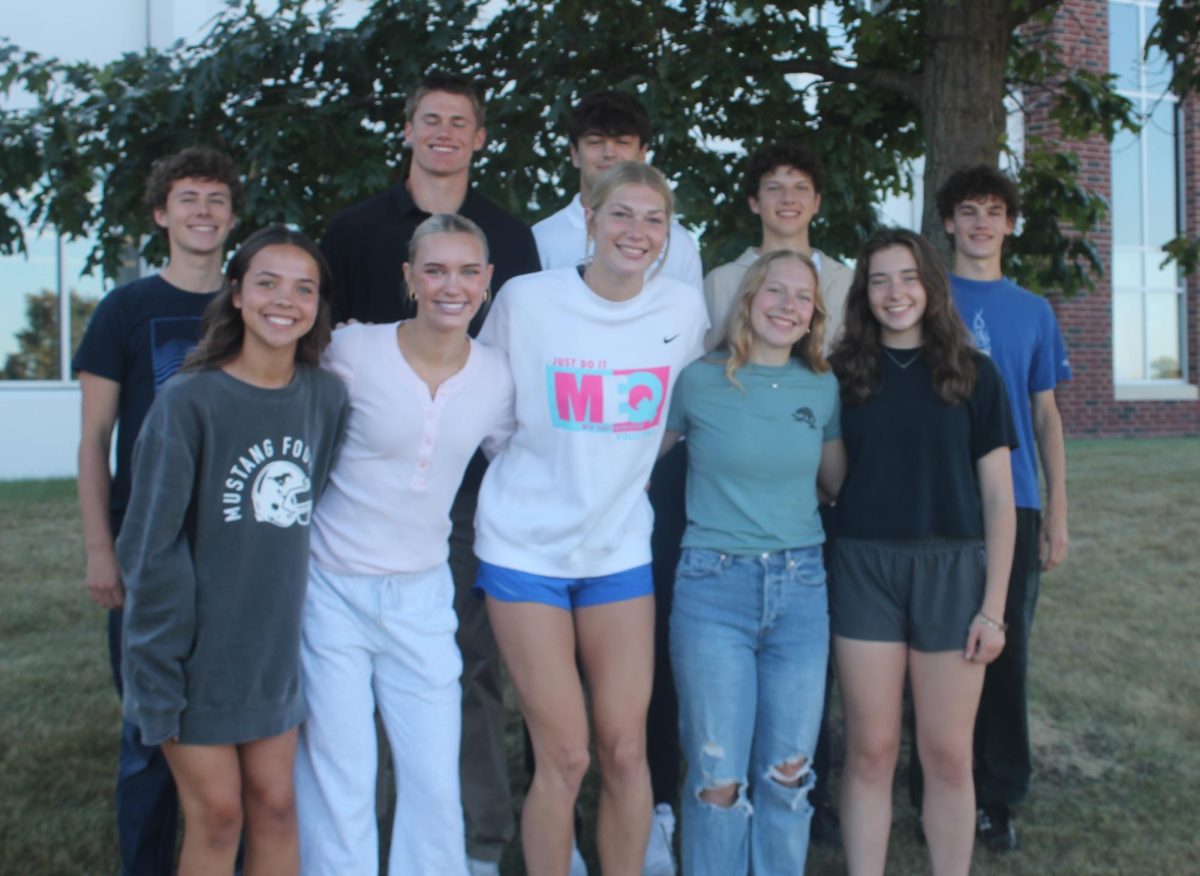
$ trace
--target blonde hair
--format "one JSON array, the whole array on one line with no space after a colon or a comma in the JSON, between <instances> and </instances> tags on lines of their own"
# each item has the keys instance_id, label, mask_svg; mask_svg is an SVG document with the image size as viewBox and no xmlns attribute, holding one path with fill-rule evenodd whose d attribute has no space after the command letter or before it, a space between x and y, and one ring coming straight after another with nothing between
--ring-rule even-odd
<instances>
[{"instance_id":1,"label":"blonde hair","mask_svg":"<svg viewBox=\"0 0 1200 876\"><path fill-rule=\"evenodd\" d=\"M420 242L425 238L435 234L450 233L468 234L478 239L482 246L485 264L490 261L489 249L486 236L480 226L470 219L455 213L439 213L431 216L419 224L413 232L409 242L408 253L408 263L415 264Z\"/></svg>"},{"instance_id":2,"label":"blonde hair","mask_svg":"<svg viewBox=\"0 0 1200 876\"><path fill-rule=\"evenodd\" d=\"M657 271L665 263L670 244L670 226L674 211L674 195L664 175L654 167L637 161L620 161L602 175L591 189L587 207L591 210L587 231L589 240L592 239L595 216L610 197L621 188L627 185L642 185L651 189L661 196L665 206L667 234L663 248L657 259L658 265Z\"/></svg>"},{"instance_id":3,"label":"blonde hair","mask_svg":"<svg viewBox=\"0 0 1200 876\"><path fill-rule=\"evenodd\" d=\"M725 367L726 377L736 386L741 387L735 373L749 360L754 337L750 316L752 300L765 281L771 265L786 258L801 262L812 272L814 280L814 309L808 331L793 345L791 356L807 366L814 373L825 373L830 367L824 357L823 348L827 312L820 289L819 273L813 260L808 256L794 250L775 250L759 257L744 274L728 317L725 346L729 353Z\"/></svg>"}]
</instances>

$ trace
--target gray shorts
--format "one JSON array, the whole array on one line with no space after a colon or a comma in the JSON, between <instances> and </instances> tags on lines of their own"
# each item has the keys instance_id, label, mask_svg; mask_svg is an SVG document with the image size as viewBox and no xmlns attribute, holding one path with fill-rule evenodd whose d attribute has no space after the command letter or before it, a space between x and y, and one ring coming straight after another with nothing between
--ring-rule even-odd
<instances>
[{"instance_id":1,"label":"gray shorts","mask_svg":"<svg viewBox=\"0 0 1200 876\"><path fill-rule=\"evenodd\" d=\"M986 559L982 541L964 539L929 539L917 541L881 541L838 538L834 543L829 574L831 628L834 635L850 639L904 643L914 650L931 652L965 649L969 625L981 605L986 583Z\"/></svg>"}]
</instances>

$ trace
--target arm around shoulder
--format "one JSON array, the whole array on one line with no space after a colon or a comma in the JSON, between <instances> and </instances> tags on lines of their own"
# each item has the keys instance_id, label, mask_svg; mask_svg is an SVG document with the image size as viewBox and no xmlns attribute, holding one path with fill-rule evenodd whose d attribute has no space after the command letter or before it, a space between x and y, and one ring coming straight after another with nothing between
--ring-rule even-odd
<instances>
[{"instance_id":1,"label":"arm around shoulder","mask_svg":"<svg viewBox=\"0 0 1200 876\"><path fill-rule=\"evenodd\" d=\"M490 360L486 373L488 381L493 384L489 393L495 400L492 422L488 424L488 429L480 448L489 462L502 452L515 432L517 425L515 406L515 386L507 359L500 351L484 349Z\"/></svg>"}]
</instances>

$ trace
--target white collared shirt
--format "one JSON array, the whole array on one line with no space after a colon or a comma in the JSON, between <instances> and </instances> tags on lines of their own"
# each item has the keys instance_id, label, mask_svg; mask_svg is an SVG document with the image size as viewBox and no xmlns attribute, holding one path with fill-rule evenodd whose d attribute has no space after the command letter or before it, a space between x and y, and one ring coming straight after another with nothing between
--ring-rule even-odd
<instances>
[{"instance_id":1,"label":"white collared shirt","mask_svg":"<svg viewBox=\"0 0 1200 876\"><path fill-rule=\"evenodd\" d=\"M532 228L543 270L577 266L585 261L589 250L584 210L578 192L567 206L537 223ZM666 248L665 262L661 254L646 274L651 277L660 275L683 282L699 290L703 290L703 273L698 247L690 233L674 219L670 226L669 244Z\"/></svg>"}]
</instances>

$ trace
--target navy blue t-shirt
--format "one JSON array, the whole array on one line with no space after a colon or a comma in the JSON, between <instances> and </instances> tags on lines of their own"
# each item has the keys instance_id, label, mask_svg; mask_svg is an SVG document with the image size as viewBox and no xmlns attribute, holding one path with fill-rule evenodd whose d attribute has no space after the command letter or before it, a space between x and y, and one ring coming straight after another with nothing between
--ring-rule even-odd
<instances>
[{"instance_id":1,"label":"navy blue t-shirt","mask_svg":"<svg viewBox=\"0 0 1200 876\"><path fill-rule=\"evenodd\" d=\"M112 291L101 300L90 320L72 364L73 369L109 379L120 384L118 418L116 471L110 495L110 510L118 513L125 511L130 492L132 450L143 421L160 387L175 373L198 341L203 313L217 293L187 293L155 275L140 279Z\"/></svg>"}]
</instances>

